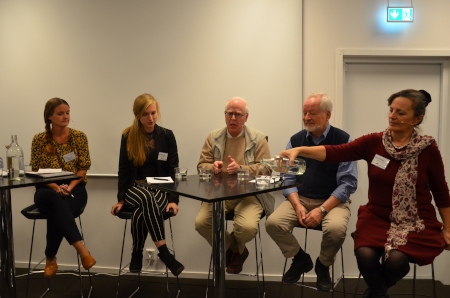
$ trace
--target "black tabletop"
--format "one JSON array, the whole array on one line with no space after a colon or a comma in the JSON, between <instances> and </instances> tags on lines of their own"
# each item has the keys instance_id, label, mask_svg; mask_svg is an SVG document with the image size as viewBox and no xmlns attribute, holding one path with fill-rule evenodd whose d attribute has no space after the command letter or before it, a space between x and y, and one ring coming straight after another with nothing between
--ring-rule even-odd
<instances>
[{"instance_id":1,"label":"black tabletop","mask_svg":"<svg viewBox=\"0 0 450 298\"><path fill-rule=\"evenodd\" d=\"M199 175L189 175L183 180L176 181L173 183L149 184L145 181L137 181L138 184L149 186L165 191L174 193L194 199L206 202L213 202L225 200L242 198L242 197L280 190L298 185L296 184L286 185L282 182L271 184L269 188L263 189L257 189L255 183L251 182L253 178L248 181L243 182L239 182L236 175L219 174L214 176L209 180L200 180Z\"/></svg>"},{"instance_id":2,"label":"black tabletop","mask_svg":"<svg viewBox=\"0 0 450 298\"><path fill-rule=\"evenodd\" d=\"M57 177L47 178L42 178L30 176L24 176L23 179L19 180L10 180L6 177L0 178L0 189L9 189L18 188L36 185L40 184L44 184L63 180L67 180L67 181L79 179L80 177L75 175L69 175Z\"/></svg>"}]
</instances>

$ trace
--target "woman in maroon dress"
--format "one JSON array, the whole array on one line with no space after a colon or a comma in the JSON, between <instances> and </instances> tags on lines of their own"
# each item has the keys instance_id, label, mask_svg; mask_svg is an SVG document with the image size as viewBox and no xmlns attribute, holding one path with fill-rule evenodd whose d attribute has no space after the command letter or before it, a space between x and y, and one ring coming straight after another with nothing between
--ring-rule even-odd
<instances>
[{"instance_id":1,"label":"woman in maroon dress","mask_svg":"<svg viewBox=\"0 0 450 298\"><path fill-rule=\"evenodd\" d=\"M421 265L430 264L445 249L450 251L450 197L441 154L433 137L420 135L417 128L422 122L427 106L432 100L427 91L407 89L395 93L388 98L389 112L389 127L384 131L363 136L347 144L331 146L299 147L284 151L279 155L288 156L291 161L300 156L327 162L339 162L363 159L367 161L369 182L368 197L368 204L359 207L356 228L354 237L355 243L354 247L359 269L365 280L368 287L363 297L388 297L387 289L403 278L410 270L409 262ZM432 204L433 198L444 224L438 221L435 208Z\"/></svg>"}]
</instances>

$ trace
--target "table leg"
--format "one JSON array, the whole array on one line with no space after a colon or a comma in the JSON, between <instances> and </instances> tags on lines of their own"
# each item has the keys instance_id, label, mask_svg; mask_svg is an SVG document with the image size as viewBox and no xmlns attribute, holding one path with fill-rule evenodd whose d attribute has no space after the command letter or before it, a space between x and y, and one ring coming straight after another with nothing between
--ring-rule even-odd
<instances>
[{"instance_id":1,"label":"table leg","mask_svg":"<svg viewBox=\"0 0 450 298\"><path fill-rule=\"evenodd\" d=\"M0 198L1 202L0 207L0 229L1 265L1 272L2 290L1 297L7 297L16 298L15 266L14 261L14 247L12 223L11 198L11 194L9 189L0 190Z\"/></svg>"},{"instance_id":2,"label":"table leg","mask_svg":"<svg viewBox=\"0 0 450 298\"><path fill-rule=\"evenodd\" d=\"M213 209L213 219L212 223L213 233L213 259L214 269L213 273L214 277L214 298L225 298L225 223L224 204L222 200L218 202L214 202L212 207Z\"/></svg>"}]
</instances>

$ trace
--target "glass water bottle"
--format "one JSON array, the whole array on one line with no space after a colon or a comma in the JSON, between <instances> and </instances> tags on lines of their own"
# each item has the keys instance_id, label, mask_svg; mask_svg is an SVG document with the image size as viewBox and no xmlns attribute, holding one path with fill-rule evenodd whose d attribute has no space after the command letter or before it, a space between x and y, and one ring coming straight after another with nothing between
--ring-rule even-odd
<instances>
[{"instance_id":1,"label":"glass water bottle","mask_svg":"<svg viewBox=\"0 0 450 298\"><path fill-rule=\"evenodd\" d=\"M7 156L7 164L8 176L9 180L19 180L23 179L24 173L23 151L21 147L17 144L17 135L12 135L11 138L12 143L7 147L6 158Z\"/></svg>"}]
</instances>

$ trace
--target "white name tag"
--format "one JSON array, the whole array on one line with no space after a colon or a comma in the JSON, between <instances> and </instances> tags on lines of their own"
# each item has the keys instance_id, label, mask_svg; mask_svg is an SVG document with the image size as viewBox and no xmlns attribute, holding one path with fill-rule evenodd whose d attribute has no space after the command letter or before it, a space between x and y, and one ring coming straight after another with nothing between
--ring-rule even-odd
<instances>
[{"instance_id":1,"label":"white name tag","mask_svg":"<svg viewBox=\"0 0 450 298\"><path fill-rule=\"evenodd\" d=\"M371 164L376 166L384 170L385 170L390 161L390 160L384 157L377 154L374 157L374 158L371 163Z\"/></svg>"},{"instance_id":2,"label":"white name tag","mask_svg":"<svg viewBox=\"0 0 450 298\"><path fill-rule=\"evenodd\" d=\"M167 161L168 155L168 153L163 152L159 152L158 156L158 160L165 161Z\"/></svg>"},{"instance_id":3,"label":"white name tag","mask_svg":"<svg viewBox=\"0 0 450 298\"><path fill-rule=\"evenodd\" d=\"M75 155L74 152L70 152L70 153L64 155L63 158L66 163L71 161L75 159Z\"/></svg>"}]
</instances>

